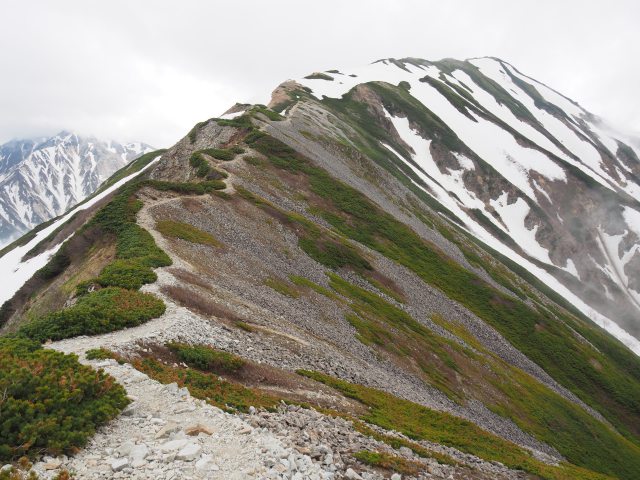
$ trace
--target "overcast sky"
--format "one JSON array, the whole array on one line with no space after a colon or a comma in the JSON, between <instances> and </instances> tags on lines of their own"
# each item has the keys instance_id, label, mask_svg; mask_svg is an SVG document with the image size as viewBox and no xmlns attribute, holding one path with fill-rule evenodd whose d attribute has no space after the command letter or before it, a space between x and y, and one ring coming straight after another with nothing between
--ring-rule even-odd
<instances>
[{"instance_id":1,"label":"overcast sky","mask_svg":"<svg viewBox=\"0 0 640 480\"><path fill-rule=\"evenodd\" d=\"M221 114L236 101L268 103L271 91L282 81L320 70L356 66L386 57L457 58L491 55L507 60L522 71L578 101L583 107L628 130L640 132L640 23L640 1L499 1L327 0L317 1L271 0L216 1L176 0L0 0L0 143L15 137L53 134L64 128L120 141L141 140L159 147L172 145L197 122Z\"/></svg>"}]
</instances>

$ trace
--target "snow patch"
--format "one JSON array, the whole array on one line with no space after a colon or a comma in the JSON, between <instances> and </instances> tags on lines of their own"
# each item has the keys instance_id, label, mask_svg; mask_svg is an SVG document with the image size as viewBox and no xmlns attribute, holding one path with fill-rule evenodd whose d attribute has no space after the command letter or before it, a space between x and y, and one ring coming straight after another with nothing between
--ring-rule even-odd
<instances>
[{"instance_id":1,"label":"snow patch","mask_svg":"<svg viewBox=\"0 0 640 480\"><path fill-rule=\"evenodd\" d=\"M575 264L572 259L568 258L566 262L566 263L565 267L561 267L564 268L562 269L570 273L577 278L580 279L580 277L576 267Z\"/></svg>"},{"instance_id":2,"label":"snow patch","mask_svg":"<svg viewBox=\"0 0 640 480\"><path fill-rule=\"evenodd\" d=\"M240 116L246 112L243 110L241 111L229 113L226 113L220 116L221 119L226 119L228 120L233 119Z\"/></svg>"},{"instance_id":3,"label":"snow patch","mask_svg":"<svg viewBox=\"0 0 640 480\"><path fill-rule=\"evenodd\" d=\"M494 208L507 227L510 236L526 253L535 258L548 264L552 264L548 251L538 243L535 237L538 229L538 224L531 230L525 226L525 219L530 212L530 208L526 201L519 196L514 203L508 204L508 195L505 191L497 200L491 200L490 203Z\"/></svg>"},{"instance_id":4,"label":"snow patch","mask_svg":"<svg viewBox=\"0 0 640 480\"><path fill-rule=\"evenodd\" d=\"M640 212L630 207L625 206L623 210L623 217L629 228L631 230L640 238Z\"/></svg>"},{"instance_id":5,"label":"snow patch","mask_svg":"<svg viewBox=\"0 0 640 480\"><path fill-rule=\"evenodd\" d=\"M618 284L623 291L628 295L631 301L640 307L640 294L629 287L629 280L624 270L626 264L640 247L639 245L635 245L620 257L619 252L620 245L626 233L618 235L609 235L600 228L598 242L603 253L608 260L609 265L606 266L606 272L613 281Z\"/></svg>"}]
</instances>

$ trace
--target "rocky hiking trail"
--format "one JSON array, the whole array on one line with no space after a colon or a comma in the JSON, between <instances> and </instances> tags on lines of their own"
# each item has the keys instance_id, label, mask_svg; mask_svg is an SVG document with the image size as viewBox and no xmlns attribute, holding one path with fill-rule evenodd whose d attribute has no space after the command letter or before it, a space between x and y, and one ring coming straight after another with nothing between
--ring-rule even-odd
<instances>
[{"instance_id":1,"label":"rocky hiking trail","mask_svg":"<svg viewBox=\"0 0 640 480\"><path fill-rule=\"evenodd\" d=\"M79 355L81 362L104 370L124 386L132 402L121 415L99 430L86 447L73 457L46 458L33 466L42 478L51 478L62 469L67 469L80 479L225 479L361 479L403 478L399 474L387 475L366 471L358 473L344 462L338 450L392 450L386 445L355 432L348 421L294 406L281 406L277 413L252 410L246 415L230 414L191 396L186 388L180 388L175 384L163 385L128 364L119 364L113 359L90 361L83 356L86 350L103 346L116 349L119 341L126 345L143 338L165 339L171 318L176 320L169 332L196 327L195 319L174 305L169 305L166 313L160 318L134 328L95 337L82 337L48 344L49 348ZM458 452L461 460L477 469L476 475L469 476L470 469L438 464L434 459L425 463L425 475L418 478L519 478L519 474L496 464L491 464ZM439 447L444 453L456 455L455 450ZM408 448L400 452L410 459L413 455Z\"/></svg>"},{"instance_id":2,"label":"rocky hiking trail","mask_svg":"<svg viewBox=\"0 0 640 480\"><path fill-rule=\"evenodd\" d=\"M98 432L86 448L73 458L50 460L35 465L36 470L45 471L54 467L63 467L76 474L77 478L185 479L198 478L225 479L278 478L333 478L329 472L323 472L321 466L282 444L277 437L267 431L255 429L242 419L191 397L186 389L179 389L176 384L162 385L127 364L119 365L113 360L90 362L95 368L102 368L124 385L133 402L120 416Z\"/></svg>"},{"instance_id":3,"label":"rocky hiking trail","mask_svg":"<svg viewBox=\"0 0 640 480\"><path fill-rule=\"evenodd\" d=\"M156 230L149 208L177 200L173 198L145 199L145 206L138 214L138 223L152 234L157 244L172 257L173 267L155 269L159 280L141 289L159 296L167 304L163 316L136 327L91 337L83 336L51 343L46 346L67 353L77 354L81 362L102 369L124 386L132 402L118 417L100 429L85 447L73 457L45 458L34 465L34 470L45 479L53 478L61 469L66 469L79 479L238 479L286 479L290 480L357 479L372 480L412 478L429 479L499 479L526 478L525 474L440 445L421 442L426 449L448 455L460 463L456 466L440 464L434 459L417 457L407 447L396 450L355 430L350 421L325 415L314 410L282 404L276 412L259 411L252 407L248 414L231 414L191 396L187 388L179 388L177 384L162 385L127 363L120 364L114 360L86 360L85 351L103 347L118 352L132 352L151 344L163 344L170 341L184 341L192 343L212 343L234 350L238 341L229 330L178 305L163 293L162 287L179 283L171 269L190 267L185 261L173 253L170 244ZM388 471L377 471L356 461L350 454L362 450L386 452L418 464L424 473L408 476Z\"/></svg>"}]
</instances>

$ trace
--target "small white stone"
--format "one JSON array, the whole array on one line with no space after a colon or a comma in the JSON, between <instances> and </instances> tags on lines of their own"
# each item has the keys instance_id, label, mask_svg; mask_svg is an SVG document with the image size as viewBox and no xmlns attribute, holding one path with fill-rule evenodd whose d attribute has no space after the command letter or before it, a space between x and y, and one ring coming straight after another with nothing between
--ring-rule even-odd
<instances>
[{"instance_id":1,"label":"small white stone","mask_svg":"<svg viewBox=\"0 0 640 480\"><path fill-rule=\"evenodd\" d=\"M175 452L169 452L171 453L167 453L162 456L162 461L166 463L170 463L174 461L176 456Z\"/></svg>"},{"instance_id":2,"label":"small white stone","mask_svg":"<svg viewBox=\"0 0 640 480\"><path fill-rule=\"evenodd\" d=\"M187 445L181 450L180 450L176 456L176 459L186 461L193 461L200 453L202 449L200 445L191 443Z\"/></svg>"},{"instance_id":3,"label":"small white stone","mask_svg":"<svg viewBox=\"0 0 640 480\"><path fill-rule=\"evenodd\" d=\"M166 437L170 434L178 430L179 428L178 424L174 422L169 422L165 425L156 433L155 438L158 439Z\"/></svg>"},{"instance_id":4,"label":"small white stone","mask_svg":"<svg viewBox=\"0 0 640 480\"><path fill-rule=\"evenodd\" d=\"M348 468L346 472L345 471L345 476L347 479L354 480L362 480L362 477L356 472L351 468Z\"/></svg>"},{"instance_id":5,"label":"small white stone","mask_svg":"<svg viewBox=\"0 0 640 480\"><path fill-rule=\"evenodd\" d=\"M176 440L172 440L163 444L160 448L162 452L169 452L177 450L183 448L188 442L188 440L184 439L178 439Z\"/></svg>"},{"instance_id":6,"label":"small white stone","mask_svg":"<svg viewBox=\"0 0 640 480\"><path fill-rule=\"evenodd\" d=\"M119 456L124 457L124 456L128 456L131 451L135 446L135 444L131 441L127 441L120 445L116 450Z\"/></svg>"},{"instance_id":7,"label":"small white stone","mask_svg":"<svg viewBox=\"0 0 640 480\"><path fill-rule=\"evenodd\" d=\"M149 453L149 448L144 444L139 444L141 445L136 445L130 450L129 455L133 461L139 461L145 459Z\"/></svg>"},{"instance_id":8,"label":"small white stone","mask_svg":"<svg viewBox=\"0 0 640 480\"><path fill-rule=\"evenodd\" d=\"M197 471L204 472L209 471L211 468L211 456L206 454L203 454L200 459L196 461L195 467Z\"/></svg>"},{"instance_id":9,"label":"small white stone","mask_svg":"<svg viewBox=\"0 0 640 480\"><path fill-rule=\"evenodd\" d=\"M46 470L55 470L59 468L62 464L61 460L53 458L51 458L44 463L43 468Z\"/></svg>"},{"instance_id":10,"label":"small white stone","mask_svg":"<svg viewBox=\"0 0 640 480\"><path fill-rule=\"evenodd\" d=\"M113 460L110 465L113 472L118 472L122 470L130 465L128 458L120 458Z\"/></svg>"},{"instance_id":11,"label":"small white stone","mask_svg":"<svg viewBox=\"0 0 640 480\"><path fill-rule=\"evenodd\" d=\"M132 461L131 466L134 468L139 468L144 466L147 465L147 461L143 459L137 459Z\"/></svg>"}]
</instances>

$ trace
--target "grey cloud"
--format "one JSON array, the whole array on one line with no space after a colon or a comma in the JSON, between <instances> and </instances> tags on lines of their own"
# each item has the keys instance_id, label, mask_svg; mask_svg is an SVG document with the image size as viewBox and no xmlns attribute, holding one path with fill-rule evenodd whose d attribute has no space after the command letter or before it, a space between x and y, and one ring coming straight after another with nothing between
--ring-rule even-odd
<instances>
[{"instance_id":1,"label":"grey cloud","mask_svg":"<svg viewBox=\"0 0 640 480\"><path fill-rule=\"evenodd\" d=\"M502 57L527 74L550 85L580 103L589 110L629 130L640 131L640 115L636 93L640 80L640 51L636 21L640 16L640 8L635 1L553 1L523 2L501 1L343 1L303 2L290 0L270 1L186 1L150 0L97 2L84 0L28 1L0 0L4 19L0 35L0 142L15 137L45 134L66 128L124 141L136 139L162 146L170 145L198 121L221 113L236 101L266 102L272 89L286 79L319 70L364 64L382 57L464 58L486 55Z\"/></svg>"}]
</instances>

